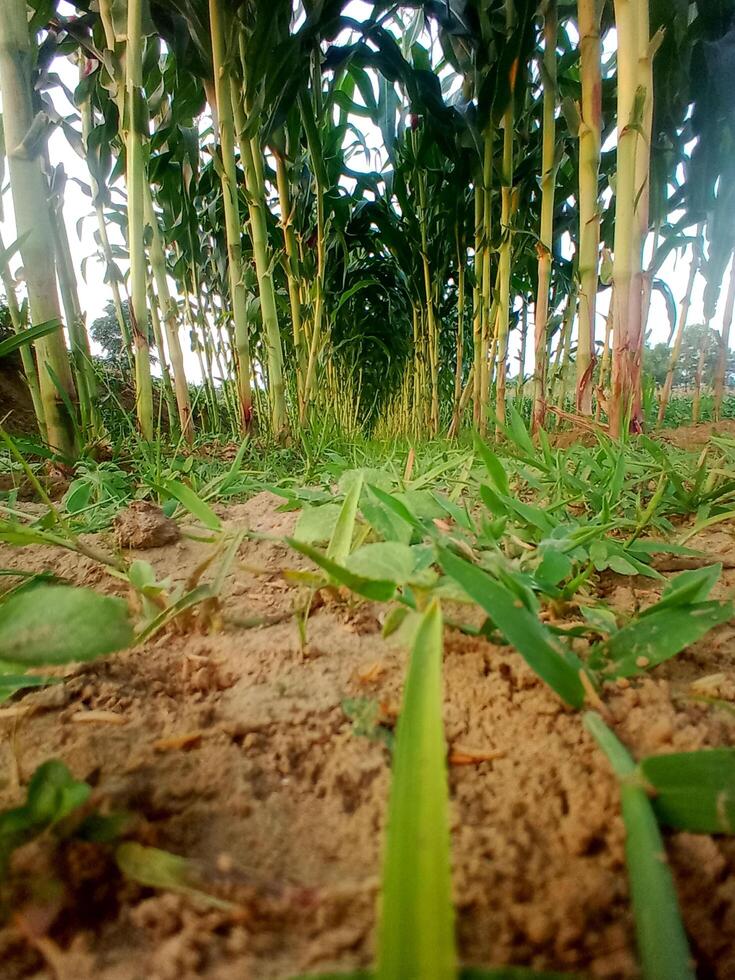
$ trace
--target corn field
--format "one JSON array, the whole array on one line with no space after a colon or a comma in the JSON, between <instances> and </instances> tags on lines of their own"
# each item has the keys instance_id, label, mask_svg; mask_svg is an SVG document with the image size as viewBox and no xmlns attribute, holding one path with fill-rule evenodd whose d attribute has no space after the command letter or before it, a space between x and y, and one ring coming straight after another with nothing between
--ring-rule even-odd
<instances>
[{"instance_id":1,"label":"corn field","mask_svg":"<svg viewBox=\"0 0 735 980\"><path fill-rule=\"evenodd\" d=\"M730 345L735 299L735 0L319 0L0 0L0 758L0 944L3 978L375 980L683 980L735 978L735 357Z\"/></svg>"}]
</instances>

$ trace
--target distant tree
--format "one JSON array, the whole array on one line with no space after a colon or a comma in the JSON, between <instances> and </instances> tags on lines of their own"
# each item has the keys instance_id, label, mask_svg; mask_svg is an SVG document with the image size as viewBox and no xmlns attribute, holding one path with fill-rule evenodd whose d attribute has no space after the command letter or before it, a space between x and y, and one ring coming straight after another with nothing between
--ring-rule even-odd
<instances>
[{"instance_id":1,"label":"distant tree","mask_svg":"<svg viewBox=\"0 0 735 980\"><path fill-rule=\"evenodd\" d=\"M109 300L106 304L104 314L92 323L90 329L91 338L103 349L103 359L123 364L125 361L122 335L113 302ZM130 325L129 303L126 298L122 302L123 317L126 323ZM151 333L149 318L148 331L149 337ZM154 346L151 340L151 347Z\"/></svg>"},{"instance_id":2,"label":"distant tree","mask_svg":"<svg viewBox=\"0 0 735 980\"><path fill-rule=\"evenodd\" d=\"M699 360L701 348L704 344L705 357L703 371L703 384L709 384L713 377L719 349L719 332L702 324L696 324L688 327L685 332L674 378L674 387L693 387ZM647 345L644 357L644 370L659 386L664 383L668 369L670 347L665 342L651 346ZM731 350L729 354L726 375L726 384L732 384L735 373L735 352Z\"/></svg>"},{"instance_id":3,"label":"distant tree","mask_svg":"<svg viewBox=\"0 0 735 980\"><path fill-rule=\"evenodd\" d=\"M657 385L661 385L665 382L671 350L667 343L661 342L653 346L647 346L644 355L644 369L646 374L653 378Z\"/></svg>"}]
</instances>

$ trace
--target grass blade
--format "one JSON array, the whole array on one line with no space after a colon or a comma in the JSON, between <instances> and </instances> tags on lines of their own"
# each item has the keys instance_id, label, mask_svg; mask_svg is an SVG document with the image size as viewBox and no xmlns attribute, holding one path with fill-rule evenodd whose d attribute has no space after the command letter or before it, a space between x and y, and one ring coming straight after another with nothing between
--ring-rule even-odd
<instances>
[{"instance_id":1,"label":"grass blade","mask_svg":"<svg viewBox=\"0 0 735 980\"><path fill-rule=\"evenodd\" d=\"M295 550L309 558L329 575L334 581L347 587L357 594L374 601L389 601L396 592L396 582L385 580L367 578L352 572L330 559L316 548L294 539L286 539L288 544Z\"/></svg>"},{"instance_id":2,"label":"grass blade","mask_svg":"<svg viewBox=\"0 0 735 980\"><path fill-rule=\"evenodd\" d=\"M583 667L574 655L560 648L553 635L547 631L534 614L520 604L517 596L484 571L454 555L446 549L439 548L439 558L445 572L461 586L473 600L479 604L534 671L569 705L579 708L584 703L585 690L579 674Z\"/></svg>"},{"instance_id":3,"label":"grass blade","mask_svg":"<svg viewBox=\"0 0 735 980\"><path fill-rule=\"evenodd\" d=\"M193 490L181 482L171 479L167 479L162 482L163 489L181 504L203 525L208 529L216 531L221 529L221 522L210 506Z\"/></svg>"},{"instance_id":4,"label":"grass blade","mask_svg":"<svg viewBox=\"0 0 735 980\"><path fill-rule=\"evenodd\" d=\"M624 746L596 713L588 711L584 718L585 726L605 753L620 781L622 813L626 831L626 858L643 980L695 980L687 938L681 919L676 891L653 807L644 789L636 779L636 767Z\"/></svg>"},{"instance_id":5,"label":"grass blade","mask_svg":"<svg viewBox=\"0 0 735 980\"><path fill-rule=\"evenodd\" d=\"M507 474L500 460L489 448L480 437L475 435L475 446L484 464L488 474L493 483L495 488L502 496L509 496L509 484Z\"/></svg>"},{"instance_id":6,"label":"grass blade","mask_svg":"<svg viewBox=\"0 0 735 980\"><path fill-rule=\"evenodd\" d=\"M396 740L383 877L376 980L455 980L457 972L451 887L446 754L442 717L442 618L439 605L434 601L424 614L413 645Z\"/></svg>"},{"instance_id":7,"label":"grass blade","mask_svg":"<svg viewBox=\"0 0 735 980\"><path fill-rule=\"evenodd\" d=\"M351 548L358 506L363 483L363 477L360 473L350 487L346 495L327 548L326 557L341 565L348 556Z\"/></svg>"}]
</instances>

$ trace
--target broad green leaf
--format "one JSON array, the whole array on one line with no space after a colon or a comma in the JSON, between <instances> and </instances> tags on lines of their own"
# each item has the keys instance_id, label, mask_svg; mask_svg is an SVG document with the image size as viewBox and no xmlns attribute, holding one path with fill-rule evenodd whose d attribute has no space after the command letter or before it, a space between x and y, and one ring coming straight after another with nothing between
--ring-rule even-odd
<instances>
[{"instance_id":1,"label":"broad green leaf","mask_svg":"<svg viewBox=\"0 0 735 980\"><path fill-rule=\"evenodd\" d=\"M63 503L68 513L73 514L83 510L89 505L92 497L92 485L88 480L78 479L73 481L63 499Z\"/></svg>"},{"instance_id":2,"label":"broad green leaf","mask_svg":"<svg viewBox=\"0 0 735 980\"><path fill-rule=\"evenodd\" d=\"M595 628L606 634L613 633L618 629L617 619L613 611L605 606L601 605L592 607L580 606L579 608L586 621Z\"/></svg>"},{"instance_id":3,"label":"broad green leaf","mask_svg":"<svg viewBox=\"0 0 735 980\"><path fill-rule=\"evenodd\" d=\"M542 559L536 570L536 576L539 580L554 586L558 584L571 574L574 565L571 560L565 553L553 548L548 548L543 551Z\"/></svg>"},{"instance_id":4,"label":"broad green leaf","mask_svg":"<svg viewBox=\"0 0 735 980\"><path fill-rule=\"evenodd\" d=\"M481 458L497 492L504 496L508 496L509 492L509 484L507 474L500 460L489 448L480 437L475 435L475 447Z\"/></svg>"},{"instance_id":5,"label":"broad green leaf","mask_svg":"<svg viewBox=\"0 0 735 980\"><path fill-rule=\"evenodd\" d=\"M643 980L695 980L691 956L678 905L677 894L653 807L644 789L633 780L635 766L625 748L597 714L588 711L584 718L585 725L608 757L620 782L622 813L626 832L625 851Z\"/></svg>"},{"instance_id":6,"label":"broad green leaf","mask_svg":"<svg viewBox=\"0 0 735 980\"><path fill-rule=\"evenodd\" d=\"M25 805L0 812L0 878L7 872L8 864L13 850L49 827L55 825L69 816L87 801L91 793L91 787L86 783L75 780L65 765L58 760L51 759L44 763L36 769L29 783Z\"/></svg>"},{"instance_id":7,"label":"broad green leaf","mask_svg":"<svg viewBox=\"0 0 735 980\"><path fill-rule=\"evenodd\" d=\"M327 558L339 564L343 563L350 552L354 530L358 506L363 484L363 478L360 472L350 487L341 506L326 552Z\"/></svg>"},{"instance_id":8,"label":"broad green leaf","mask_svg":"<svg viewBox=\"0 0 735 980\"><path fill-rule=\"evenodd\" d=\"M162 485L165 491L173 497L187 509L202 525L211 530L221 530L221 521L207 503L200 498L196 492L186 485L173 479L168 479L163 481Z\"/></svg>"},{"instance_id":9,"label":"broad green leaf","mask_svg":"<svg viewBox=\"0 0 735 980\"><path fill-rule=\"evenodd\" d=\"M416 490L412 489L395 493L394 499L403 504L416 521L431 521L435 519L444 517L444 510L436 500L432 492L427 490Z\"/></svg>"},{"instance_id":10,"label":"broad green leaf","mask_svg":"<svg viewBox=\"0 0 735 980\"><path fill-rule=\"evenodd\" d=\"M604 642L594 647L591 653L590 664L596 669L603 669L606 675L616 677L627 677L637 675L673 657L690 644L695 642L715 627L729 620L734 615L732 602L703 602L684 606L666 606L662 610L658 605L615 633Z\"/></svg>"},{"instance_id":11,"label":"broad green leaf","mask_svg":"<svg viewBox=\"0 0 735 980\"><path fill-rule=\"evenodd\" d=\"M578 708L583 705L585 692L580 673L584 668L574 654L560 646L557 640L515 594L484 571L457 557L446 549L439 548L439 557L443 568L488 615L534 671L543 680L567 703Z\"/></svg>"},{"instance_id":12,"label":"broad green leaf","mask_svg":"<svg viewBox=\"0 0 735 980\"><path fill-rule=\"evenodd\" d=\"M423 615L412 649L396 737L388 815L380 911L376 980L405 980L411 976L425 980L454 980L457 972L451 887L446 750L442 717L442 615L436 600Z\"/></svg>"},{"instance_id":13,"label":"broad green leaf","mask_svg":"<svg viewBox=\"0 0 735 980\"><path fill-rule=\"evenodd\" d=\"M225 910L233 909L232 903L221 900L209 894L200 887L196 866L185 858L157 848L144 846L135 842L125 842L116 848L115 859L120 871L128 878L147 887L162 889L189 895L213 907Z\"/></svg>"},{"instance_id":14,"label":"broad green leaf","mask_svg":"<svg viewBox=\"0 0 735 980\"><path fill-rule=\"evenodd\" d=\"M719 578L723 565L720 563L697 569L685 571L671 580L663 592L660 601L646 611L659 610L666 607L673 607L698 603L705 601Z\"/></svg>"},{"instance_id":15,"label":"broad green leaf","mask_svg":"<svg viewBox=\"0 0 735 980\"><path fill-rule=\"evenodd\" d=\"M409 545L396 542L376 542L364 545L347 557L344 565L349 571L365 578L393 581L397 584L403 584L411 578L416 564L416 555Z\"/></svg>"},{"instance_id":16,"label":"broad green leaf","mask_svg":"<svg viewBox=\"0 0 735 980\"><path fill-rule=\"evenodd\" d=\"M305 505L294 530L294 538L309 544L324 544L329 541L334 531L341 509L341 504L329 503L319 506Z\"/></svg>"},{"instance_id":17,"label":"broad green leaf","mask_svg":"<svg viewBox=\"0 0 735 980\"><path fill-rule=\"evenodd\" d=\"M387 601L395 595L396 585L394 581L371 579L354 573L330 559L316 548L294 539L286 539L292 548L308 557L316 564L325 571L334 582L344 585L355 593L374 601Z\"/></svg>"},{"instance_id":18,"label":"broad green leaf","mask_svg":"<svg viewBox=\"0 0 735 980\"><path fill-rule=\"evenodd\" d=\"M90 797L91 789L87 783L75 780L65 765L57 760L50 760L39 767L35 772L29 784L27 799L27 808L29 814L37 824L49 825L64 819L85 802Z\"/></svg>"},{"instance_id":19,"label":"broad green leaf","mask_svg":"<svg viewBox=\"0 0 735 980\"><path fill-rule=\"evenodd\" d=\"M122 599L101 595L91 590L60 585L43 585L30 591L16 594L0 606L0 657L15 663L27 665L46 665L88 660L123 649L132 643L133 633L126 602Z\"/></svg>"},{"instance_id":20,"label":"broad green leaf","mask_svg":"<svg viewBox=\"0 0 735 980\"><path fill-rule=\"evenodd\" d=\"M646 782L655 793L653 803L658 819L669 827L680 830L706 834L735 834L735 748L717 748L690 752L659 755L646 758L639 763L639 769Z\"/></svg>"}]
</instances>

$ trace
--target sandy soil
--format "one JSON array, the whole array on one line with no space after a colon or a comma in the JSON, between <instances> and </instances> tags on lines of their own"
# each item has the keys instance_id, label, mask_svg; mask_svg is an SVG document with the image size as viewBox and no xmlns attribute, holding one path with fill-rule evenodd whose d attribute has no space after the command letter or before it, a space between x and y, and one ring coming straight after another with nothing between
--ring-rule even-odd
<instances>
[{"instance_id":1,"label":"sandy soil","mask_svg":"<svg viewBox=\"0 0 735 980\"><path fill-rule=\"evenodd\" d=\"M30 943L18 918L0 930L0 974L4 980L183 980L282 979L301 972L369 966L372 956L382 828L389 777L389 754L383 743L356 734L342 706L346 698L374 698L385 721L396 718L405 666L405 650L380 638L381 608L330 599L312 612L304 651L291 612L301 593L280 572L303 564L280 542L246 540L227 580L219 631L164 634L145 646L72 671L64 684L24 696L0 711L0 754L4 776L0 806L16 805L35 766L55 756L95 787L98 801L138 814L138 840L193 858L212 893L236 903L235 911L213 910L191 898L146 889L122 880L107 858L76 844L62 857L70 892L43 941ZM526 964L624 980L637 976L616 785L605 760L582 728L579 716L564 709L512 650L448 631L445 664L445 721L450 747L454 873L461 955L468 965ZM611 687L603 695L618 733L636 755L735 743L735 712L693 699L690 684L709 675L709 692L735 704L735 629L730 624L628 688ZM735 979L735 841L673 833L667 844L701 978ZM0 547L0 568L52 569L70 581L114 593L122 587L91 562L53 549ZM296 514L278 512L279 498L262 494L222 513L228 525L282 536L292 529ZM180 541L140 553L160 574L181 582L207 557L213 545L189 538L185 529ZM628 609L655 600L655 582L604 575L599 586L610 603ZM733 558L733 528L721 527L699 543L713 557ZM735 571L726 568L718 593L733 593ZM44 845L24 857L32 867ZM271 625L250 626L263 615Z\"/></svg>"}]
</instances>

